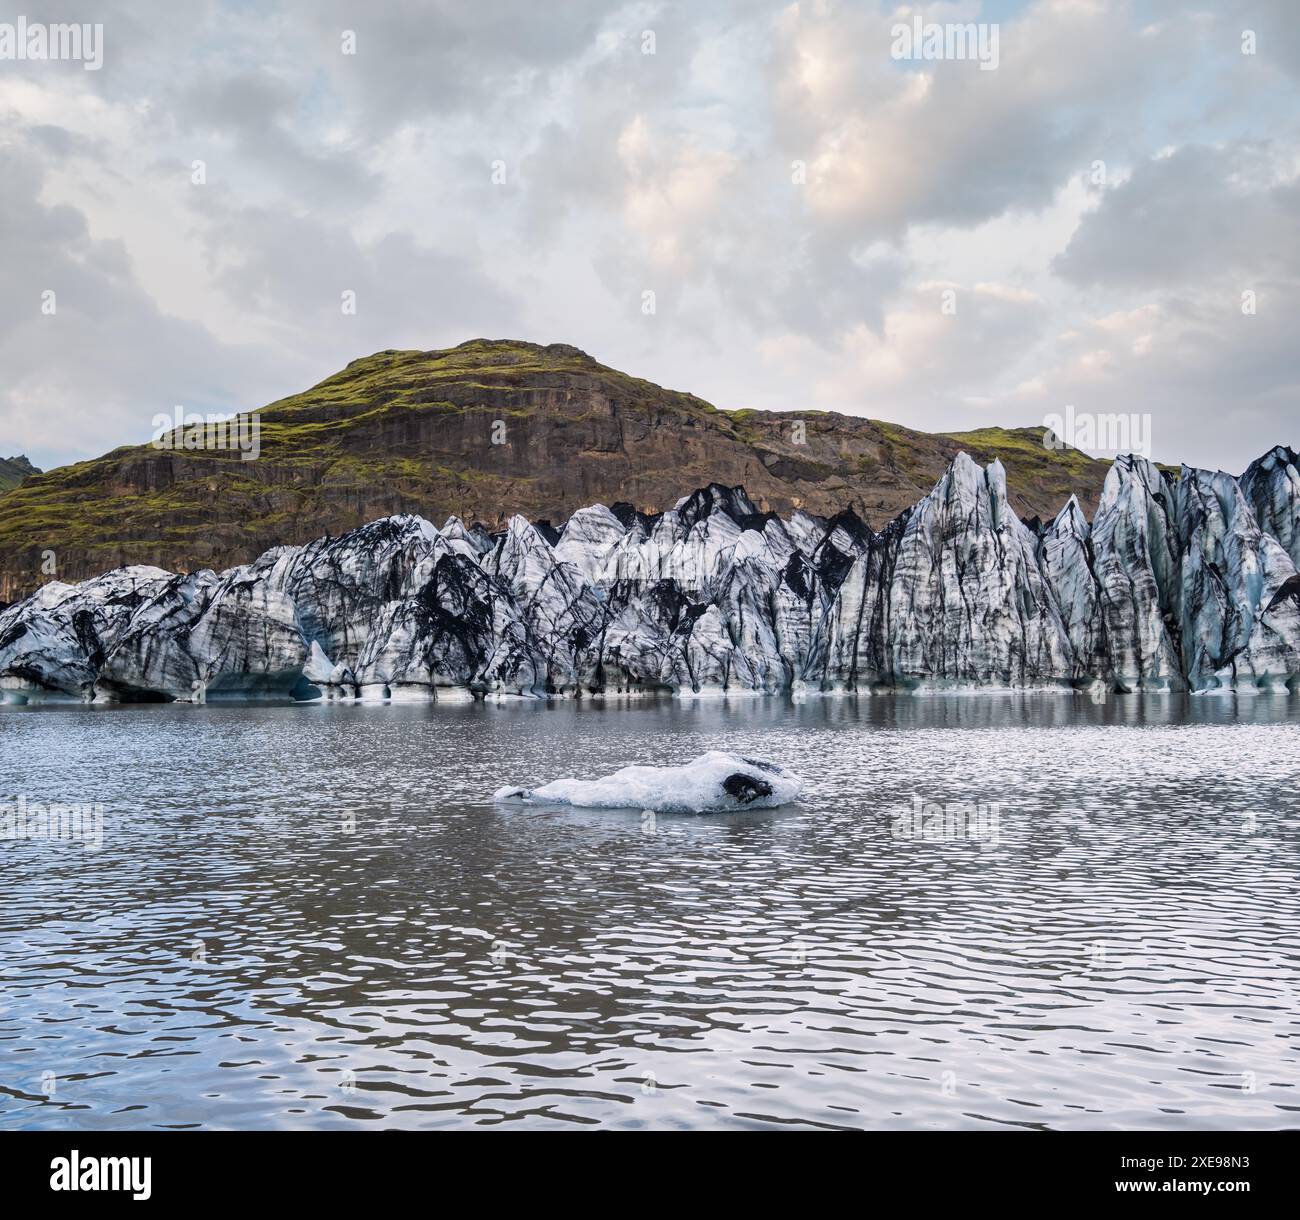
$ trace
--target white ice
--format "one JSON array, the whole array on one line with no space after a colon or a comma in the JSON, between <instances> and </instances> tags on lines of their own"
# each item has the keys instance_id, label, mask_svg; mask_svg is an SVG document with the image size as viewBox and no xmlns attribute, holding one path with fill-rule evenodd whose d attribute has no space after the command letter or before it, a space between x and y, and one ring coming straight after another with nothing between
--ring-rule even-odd
<instances>
[{"instance_id":1,"label":"white ice","mask_svg":"<svg viewBox=\"0 0 1300 1220\"><path fill-rule=\"evenodd\" d=\"M709 751L680 767L631 765L598 780L559 779L535 789L503 788L496 792L493 800L603 808L636 808L664 812L699 812L776 807L796 800L802 790L804 779L778 764L721 751ZM731 778L731 793L724 784Z\"/></svg>"}]
</instances>

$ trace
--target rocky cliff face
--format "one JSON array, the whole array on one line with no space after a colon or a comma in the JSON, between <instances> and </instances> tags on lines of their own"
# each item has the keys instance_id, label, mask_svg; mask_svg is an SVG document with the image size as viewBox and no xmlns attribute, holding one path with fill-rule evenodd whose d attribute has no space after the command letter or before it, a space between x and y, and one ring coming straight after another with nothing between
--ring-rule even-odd
<instances>
[{"instance_id":1,"label":"rocky cliff face","mask_svg":"<svg viewBox=\"0 0 1300 1220\"><path fill-rule=\"evenodd\" d=\"M746 487L758 511L832 513L848 507L880 526L924 495L963 446L981 461L1003 460L1009 503L1023 516L1050 514L1072 492L1090 509L1102 487L1106 466L1073 449L1045 450L1041 430L989 430L958 440L867 419L820 412L720 411L690 394L677 393L607 368L574 347L478 340L442 352L386 351L358 361L310 390L258 410L257 457L246 461L238 451L186 447L200 436L178 432L174 449L126 446L100 458L27 478L0 497L0 601L15 600L51 577L78 581L120 564L144 564L182 571L246 564L279 543L305 543L324 532L337 537L380 517L406 514L502 529L513 515L562 522L584 506L626 500L653 514L709 482ZM147 437L152 411L142 411L139 436Z\"/></svg>"},{"instance_id":2,"label":"rocky cliff face","mask_svg":"<svg viewBox=\"0 0 1300 1220\"><path fill-rule=\"evenodd\" d=\"M574 695L669 691L680 695L837 692L984 687L1139 690L1300 690L1300 577L1286 546L1266 527L1295 522L1300 490L1294 455L1275 450L1241 477L1185 468L1173 479L1142 459L1123 457L1111 466L1091 525L1073 497L1046 527L1021 521L1009 499L1004 467L958 454L931 491L877 534L850 510L826 518L801 510L783 516L761 510L740 487L706 486L658 514L598 505L579 510L559 528L516 515L494 537L453 517L440 529L414 515L396 515L299 547L279 547L230 571L175 575L150 567L125 567L76 585L54 582L0 614L0 690L9 699L128 700L276 696L378 699Z\"/></svg>"},{"instance_id":3,"label":"rocky cliff face","mask_svg":"<svg viewBox=\"0 0 1300 1220\"><path fill-rule=\"evenodd\" d=\"M41 472L33 465L25 455L20 455L7 458L0 458L0 492L9 490L19 485L27 476Z\"/></svg>"}]
</instances>

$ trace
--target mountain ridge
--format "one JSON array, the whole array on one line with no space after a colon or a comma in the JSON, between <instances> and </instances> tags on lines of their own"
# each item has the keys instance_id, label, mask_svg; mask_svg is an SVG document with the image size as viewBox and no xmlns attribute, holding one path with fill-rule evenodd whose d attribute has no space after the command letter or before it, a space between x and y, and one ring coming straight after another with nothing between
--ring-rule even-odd
<instances>
[{"instance_id":1,"label":"mountain ridge","mask_svg":"<svg viewBox=\"0 0 1300 1220\"><path fill-rule=\"evenodd\" d=\"M700 398L610 369L573 345L477 339L434 352L389 349L359 358L315 386L240 416L258 421L259 459L241 462L239 452L123 446L94 459L38 474L0 496L0 600L15 600L48 579L47 553L51 552L59 579L80 580L119 565L139 563L186 571L248 562L271 546L299 544L324 533L339 535L379 517L408 512L500 528L510 515L562 520L587 503L625 501L652 512L711 482L746 486L761 511L809 510L826 516L849 507L877 528L925 494L958 452L966 449L977 461L1003 460L1011 503L1020 514L1050 518L1071 493L1094 508L1109 464L1072 449L1045 449L1041 429L988 429L955 438L861 417L818 411L720 410Z\"/></svg>"},{"instance_id":2,"label":"mountain ridge","mask_svg":"<svg viewBox=\"0 0 1300 1220\"><path fill-rule=\"evenodd\" d=\"M42 473L39 469L33 465L25 455L18 455L0 459L0 493L17 486L29 475Z\"/></svg>"}]
</instances>

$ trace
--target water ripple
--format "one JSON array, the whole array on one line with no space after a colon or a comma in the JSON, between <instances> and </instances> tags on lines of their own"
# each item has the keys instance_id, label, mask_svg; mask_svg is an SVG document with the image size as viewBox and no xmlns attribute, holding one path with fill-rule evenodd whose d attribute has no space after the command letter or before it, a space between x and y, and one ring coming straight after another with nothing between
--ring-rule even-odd
<instances>
[{"instance_id":1,"label":"water ripple","mask_svg":"<svg viewBox=\"0 0 1300 1220\"><path fill-rule=\"evenodd\" d=\"M0 712L0 799L104 803L104 843L0 841L6 885L0 916L0 1127L434 1127L470 1124L536 1127L1294 1127L1300 1001L1300 810L1295 763L1296 699L1117 699L1102 707L1064 697L981 696L914 699L369 707L10 709ZM708 747L776 757L811 778L808 795L791 809L657 820L646 834L638 812L498 807L486 798L498 785L609 771L630 761L672 763ZM908 819L920 807L997 804L993 820L928 825Z\"/></svg>"}]
</instances>

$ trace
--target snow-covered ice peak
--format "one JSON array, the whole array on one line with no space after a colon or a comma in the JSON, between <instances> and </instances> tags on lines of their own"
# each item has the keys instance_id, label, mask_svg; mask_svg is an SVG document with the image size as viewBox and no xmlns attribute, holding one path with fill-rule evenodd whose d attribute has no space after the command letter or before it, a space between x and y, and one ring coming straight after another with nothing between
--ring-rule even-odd
<instances>
[{"instance_id":1,"label":"snow-covered ice peak","mask_svg":"<svg viewBox=\"0 0 1300 1220\"><path fill-rule=\"evenodd\" d=\"M1258 524L1263 531L1276 539L1288 553L1296 566L1300 568L1300 456L1287 446L1277 446L1248 467L1240 481L1241 488L1255 515Z\"/></svg>"},{"instance_id":2,"label":"snow-covered ice peak","mask_svg":"<svg viewBox=\"0 0 1300 1220\"><path fill-rule=\"evenodd\" d=\"M610 553L629 533L628 527L605 505L594 505L577 511L569 518L560 534L560 540L554 549L557 559L573 565L590 584L600 579Z\"/></svg>"},{"instance_id":3,"label":"snow-covered ice peak","mask_svg":"<svg viewBox=\"0 0 1300 1220\"><path fill-rule=\"evenodd\" d=\"M448 545L459 552L473 558L486 554L493 549L493 541L480 524L471 529L466 527L460 517L452 515L447 520L439 532Z\"/></svg>"},{"instance_id":4,"label":"snow-covered ice peak","mask_svg":"<svg viewBox=\"0 0 1300 1220\"><path fill-rule=\"evenodd\" d=\"M742 487L727 487L711 482L707 487L694 491L677 502L673 510L687 529L715 514L724 514L742 528L751 520L761 515L757 507L752 503Z\"/></svg>"},{"instance_id":5,"label":"snow-covered ice peak","mask_svg":"<svg viewBox=\"0 0 1300 1220\"><path fill-rule=\"evenodd\" d=\"M1091 530L1076 494L1071 494L1067 501L1048 528L1049 534L1063 535L1068 534L1076 538L1086 538Z\"/></svg>"}]
</instances>

